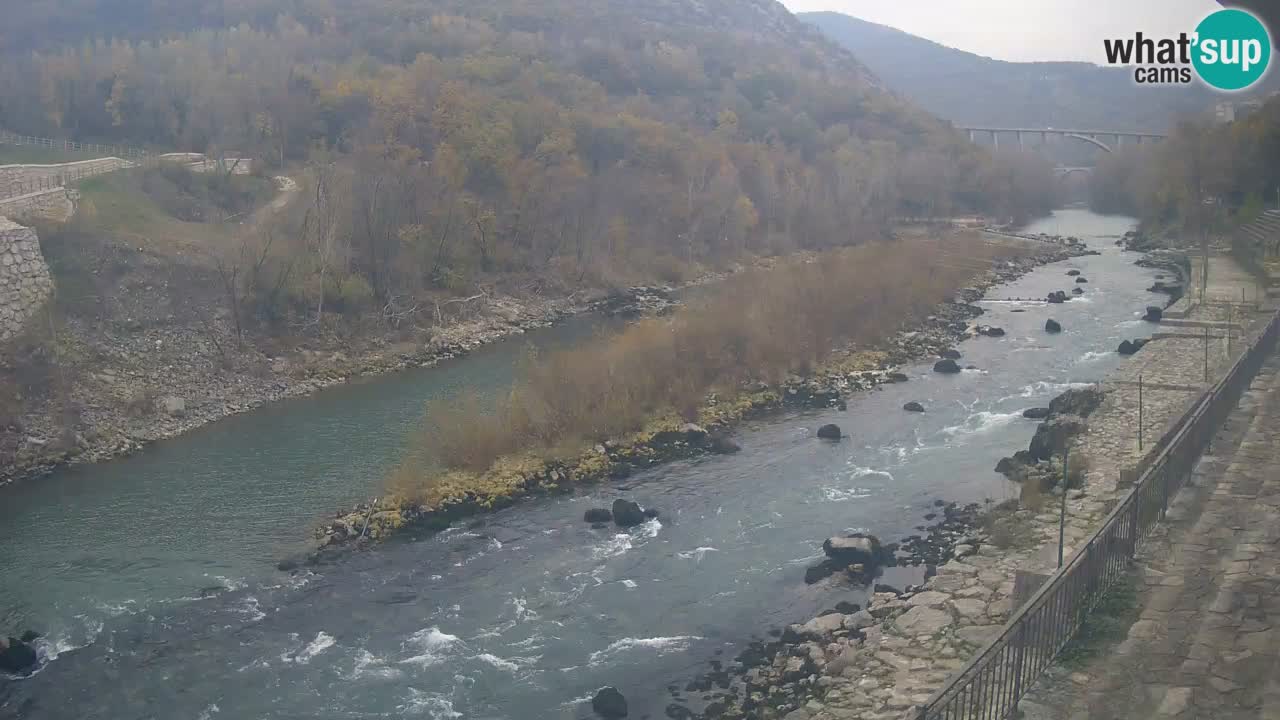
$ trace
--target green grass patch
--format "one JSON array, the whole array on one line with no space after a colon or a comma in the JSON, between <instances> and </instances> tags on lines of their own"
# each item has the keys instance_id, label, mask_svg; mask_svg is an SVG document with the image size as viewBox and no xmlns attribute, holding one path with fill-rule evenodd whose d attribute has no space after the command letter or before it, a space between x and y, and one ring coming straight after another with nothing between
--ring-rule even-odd
<instances>
[{"instance_id":1,"label":"green grass patch","mask_svg":"<svg viewBox=\"0 0 1280 720\"><path fill-rule=\"evenodd\" d=\"M203 233L216 230L224 220L233 222L246 216L274 196L274 187L269 179L251 176L224 176L216 173L196 174L176 166L163 166L159 168L137 168L104 174L78 183L81 196L81 212L104 231L135 235Z\"/></svg>"},{"instance_id":2,"label":"green grass patch","mask_svg":"<svg viewBox=\"0 0 1280 720\"><path fill-rule=\"evenodd\" d=\"M1095 607L1085 618L1077 634L1060 654L1058 660L1062 665L1073 670L1082 668L1091 660L1103 654L1126 637L1129 629L1139 617L1140 607L1138 599L1139 583L1135 574L1129 573L1107 590Z\"/></svg>"},{"instance_id":3,"label":"green grass patch","mask_svg":"<svg viewBox=\"0 0 1280 720\"><path fill-rule=\"evenodd\" d=\"M108 231L143 234L168 218L167 214L138 188L130 176L138 172L134 169L105 174L85 180L78 184L81 195L81 207L84 212L91 214L94 222L101 228Z\"/></svg>"}]
</instances>

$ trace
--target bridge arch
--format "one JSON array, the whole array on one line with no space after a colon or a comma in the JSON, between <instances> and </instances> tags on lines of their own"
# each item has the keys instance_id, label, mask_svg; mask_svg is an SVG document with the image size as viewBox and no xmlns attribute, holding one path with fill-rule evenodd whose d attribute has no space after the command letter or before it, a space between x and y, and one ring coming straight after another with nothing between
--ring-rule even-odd
<instances>
[{"instance_id":1,"label":"bridge arch","mask_svg":"<svg viewBox=\"0 0 1280 720\"><path fill-rule=\"evenodd\" d=\"M1112 153L1113 151L1111 147L1094 137L1077 133L1072 133L1068 132L1063 134L1066 137L1080 140L1094 145L1108 153Z\"/></svg>"}]
</instances>

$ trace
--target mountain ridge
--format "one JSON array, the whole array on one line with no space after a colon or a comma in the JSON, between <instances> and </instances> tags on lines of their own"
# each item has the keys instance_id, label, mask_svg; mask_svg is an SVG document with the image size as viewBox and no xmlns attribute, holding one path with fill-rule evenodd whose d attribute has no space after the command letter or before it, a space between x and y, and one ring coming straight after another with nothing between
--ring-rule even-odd
<instances>
[{"instance_id":1,"label":"mountain ridge","mask_svg":"<svg viewBox=\"0 0 1280 720\"><path fill-rule=\"evenodd\" d=\"M1129 70L1076 61L1009 62L953 48L897 29L835 12L814 12L797 14L856 55L881 81L912 103L957 125L988 125L1004 127L1075 127L1121 131L1163 131L1172 128L1180 116L1208 111L1223 97L1199 86L1142 87L1143 103L1134 103L1133 94L1137 90Z\"/></svg>"}]
</instances>

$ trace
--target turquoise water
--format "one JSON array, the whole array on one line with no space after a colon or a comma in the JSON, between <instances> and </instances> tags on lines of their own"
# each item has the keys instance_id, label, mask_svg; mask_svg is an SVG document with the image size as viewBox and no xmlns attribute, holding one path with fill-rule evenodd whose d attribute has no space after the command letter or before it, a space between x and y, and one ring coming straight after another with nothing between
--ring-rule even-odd
<instances>
[{"instance_id":1,"label":"turquoise water","mask_svg":"<svg viewBox=\"0 0 1280 720\"><path fill-rule=\"evenodd\" d=\"M803 584L804 569L821 555L820 540L843 530L866 529L890 542L916 530L937 499L967 502L1007 499L1017 490L991 469L1000 457L1026 447L1036 425L1020 416L1074 384L1097 381L1123 360L1113 352L1119 341L1151 332L1137 316L1159 298L1144 291L1154 276L1112 245L1132 222L1067 210L1029 229L1082 236L1104 253L1040 268L992 295L1035 298L1073 285L1065 270L1079 268L1089 280L1086 295L1063 305L989 303L984 323L1006 328L1007 336L962 342L963 363L979 370L939 376L925 363L905 369L912 381L854 397L847 410L784 414L739 429L740 454L672 463L567 496L534 499L428 538L390 544L305 575L276 572L274 562L301 543L317 517L373 493L420 417L423 399L454 393L491 393L508 382L523 341L499 345L450 364L344 387L225 421L119 462L68 471L40 482L0 490L0 626L48 631L44 651L57 657L31 679L0 683L0 717L49 718L474 718L519 720L588 717L583 698L605 683L619 686L637 715L662 716L671 683L681 686L713 659L726 659L768 627L806 619L839 600L864 601L862 590ZM662 510L661 519L627 531L583 524L582 511L623 496ZM573 342L592 330L587 320L535 335L541 343ZM837 422L850 437L837 445L814 441L813 428ZM1048 315L1065 326L1060 336L1042 332ZM925 414L902 412L908 400L923 402ZM227 588L201 599L200 590L212 585Z\"/></svg>"}]
</instances>

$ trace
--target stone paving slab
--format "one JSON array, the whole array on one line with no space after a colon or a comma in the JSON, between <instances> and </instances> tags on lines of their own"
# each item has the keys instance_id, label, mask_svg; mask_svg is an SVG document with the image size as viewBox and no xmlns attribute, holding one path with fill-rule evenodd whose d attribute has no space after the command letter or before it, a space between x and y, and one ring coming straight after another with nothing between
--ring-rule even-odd
<instances>
[{"instance_id":1,"label":"stone paving slab","mask_svg":"<svg viewBox=\"0 0 1280 720\"><path fill-rule=\"evenodd\" d=\"M1238 434L1238 443L1219 441L1223 455L1204 458L1193 480L1170 509L1168 521L1138 555L1142 585L1140 618L1110 655L1095 660L1082 672L1060 672L1032 692L1022 706L1027 720L1116 720L1132 718L1222 718L1226 720L1280 720L1280 359L1272 358L1227 424L1225 434Z\"/></svg>"},{"instance_id":2,"label":"stone paving slab","mask_svg":"<svg viewBox=\"0 0 1280 720\"><path fill-rule=\"evenodd\" d=\"M1019 573L1050 574L1057 566L1060 497L1047 499L1046 506L1018 508L1009 519L1020 534L1015 545L981 544L976 553L941 566L925 586L923 605L910 605L891 594L876 593L868 607L873 616L891 621L868 629L862 643L813 650L830 657L818 684L826 688L825 696L787 715L787 720L899 720L908 709L927 701L965 661L968 655L998 634L1012 612L1015 579ZM1088 418L1088 429L1078 440L1071 457L1088 458L1084 489L1069 491L1065 504L1064 550L1068 557L1089 538L1128 488L1122 481L1158 438L1202 396L1204 384L1204 340L1170 339L1149 343L1101 385L1106 392L1103 405ZM1229 359L1226 342L1210 343L1210 377L1215 383L1246 344L1237 342ZM1235 316L1233 307L1195 306L1192 318L1213 321ZM1143 449L1138 446L1138 409L1136 380L1143 375ZM1245 316L1245 336L1254 336L1263 324L1255 316ZM1168 685L1147 700L1154 705L1165 702ZM1210 277L1235 277L1236 267L1222 273L1211 270ZM1179 703L1182 691L1172 693L1171 707ZM1229 258L1215 258L1215 263L1234 264Z\"/></svg>"}]
</instances>

